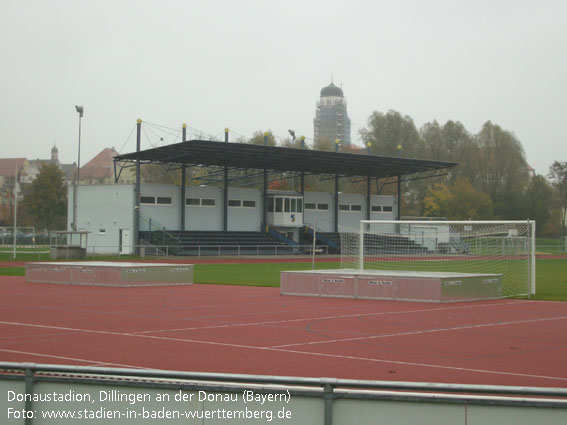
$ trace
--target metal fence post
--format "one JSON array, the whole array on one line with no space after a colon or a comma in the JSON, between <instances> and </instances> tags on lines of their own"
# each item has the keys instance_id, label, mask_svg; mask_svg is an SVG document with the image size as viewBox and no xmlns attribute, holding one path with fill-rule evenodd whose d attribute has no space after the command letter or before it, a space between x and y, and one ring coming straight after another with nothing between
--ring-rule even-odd
<instances>
[{"instance_id":1,"label":"metal fence post","mask_svg":"<svg viewBox=\"0 0 567 425\"><path fill-rule=\"evenodd\" d=\"M333 391L333 387L329 379L324 379L323 382L327 381L324 386L324 392L323 396L324 402L324 425L333 425L333 404L335 396Z\"/></svg>"},{"instance_id":2,"label":"metal fence post","mask_svg":"<svg viewBox=\"0 0 567 425\"><path fill-rule=\"evenodd\" d=\"M25 406L24 408L26 412L31 412L33 408L33 400L32 402L34 392L33 388L34 380L34 371L30 368L25 368L25 393L30 395L29 400L27 397L25 401ZM25 425L33 425L33 416L29 418L27 414L24 421Z\"/></svg>"}]
</instances>

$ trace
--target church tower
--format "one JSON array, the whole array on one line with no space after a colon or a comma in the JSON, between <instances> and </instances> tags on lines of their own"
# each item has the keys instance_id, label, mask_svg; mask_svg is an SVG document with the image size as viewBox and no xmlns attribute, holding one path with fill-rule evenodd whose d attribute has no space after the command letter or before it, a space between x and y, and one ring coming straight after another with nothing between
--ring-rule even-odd
<instances>
[{"instance_id":1,"label":"church tower","mask_svg":"<svg viewBox=\"0 0 567 425\"><path fill-rule=\"evenodd\" d=\"M314 120L314 141L328 141L332 143L338 139L342 145L351 145L351 122L347 112L347 106L342 89L336 86L331 81L331 84L321 89L319 102L317 102L316 113Z\"/></svg>"},{"instance_id":2,"label":"church tower","mask_svg":"<svg viewBox=\"0 0 567 425\"><path fill-rule=\"evenodd\" d=\"M51 162L56 163L56 164L59 163L58 154L58 150L55 144L51 150Z\"/></svg>"}]
</instances>

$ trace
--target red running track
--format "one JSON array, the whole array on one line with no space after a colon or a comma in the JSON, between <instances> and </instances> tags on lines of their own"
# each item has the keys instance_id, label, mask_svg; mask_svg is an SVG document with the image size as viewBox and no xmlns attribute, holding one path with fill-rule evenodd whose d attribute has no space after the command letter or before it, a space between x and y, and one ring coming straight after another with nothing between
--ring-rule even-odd
<instances>
[{"instance_id":1,"label":"red running track","mask_svg":"<svg viewBox=\"0 0 567 425\"><path fill-rule=\"evenodd\" d=\"M501 300L447 304L436 304L280 296L278 288L270 288L206 285L134 288L114 288L26 283L23 277L0 277L0 361L7 361L148 368L174 370L384 380L506 385L567 387L567 303L517 300Z\"/></svg>"}]
</instances>

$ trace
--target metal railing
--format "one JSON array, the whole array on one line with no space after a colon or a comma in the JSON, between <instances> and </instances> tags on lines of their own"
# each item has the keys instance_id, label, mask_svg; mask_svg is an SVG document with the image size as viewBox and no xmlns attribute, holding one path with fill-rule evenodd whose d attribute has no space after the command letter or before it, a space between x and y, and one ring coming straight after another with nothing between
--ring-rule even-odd
<instances>
[{"instance_id":1,"label":"metal railing","mask_svg":"<svg viewBox=\"0 0 567 425\"><path fill-rule=\"evenodd\" d=\"M375 424L379 414L381 424L412 423L443 423L447 424L488 423L495 411L504 423L524 423L525 414L538 418L538 423L563 425L567 412L567 388L525 387L358 380L329 378L315 378L192 372L0 362L0 389L4 390L0 402L0 414L11 419L10 424L58 423L45 421L45 415L88 411L115 414L116 423L140 423L147 411L184 415L192 412L193 417L205 417L207 413L224 411L239 412L261 412L264 417L246 423L266 423L278 417L281 423L292 424L319 423L327 425L339 425L353 423L352 415L356 411L356 423L360 425ZM75 396L74 400L56 400L56 394ZM80 423L98 423L94 416L92 421L84 420ZM168 420L155 420L151 423L168 423ZM123 400L115 399L119 394Z\"/></svg>"},{"instance_id":2,"label":"metal railing","mask_svg":"<svg viewBox=\"0 0 567 425\"><path fill-rule=\"evenodd\" d=\"M139 246L139 252L141 257L160 257L181 256L194 257L199 258L203 257L246 256L285 256L308 255L313 253L313 245L297 245L293 246L278 244L261 244L255 245L241 244L228 245L220 244L182 245L163 245L146 243ZM92 256L96 255L96 251L102 252L107 248L117 248L115 247L90 247L87 252L87 256ZM319 255L324 255L328 254L328 246L324 245L315 245L315 253Z\"/></svg>"}]
</instances>

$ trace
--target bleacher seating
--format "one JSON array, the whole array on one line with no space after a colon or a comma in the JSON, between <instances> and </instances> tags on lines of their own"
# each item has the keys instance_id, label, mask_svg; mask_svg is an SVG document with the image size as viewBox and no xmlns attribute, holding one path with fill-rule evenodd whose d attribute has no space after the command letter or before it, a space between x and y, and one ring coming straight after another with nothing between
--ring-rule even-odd
<instances>
[{"instance_id":1,"label":"bleacher seating","mask_svg":"<svg viewBox=\"0 0 567 425\"><path fill-rule=\"evenodd\" d=\"M427 248L415 243L414 241L407 237L394 235L379 235L365 234L365 252L379 254L401 254L424 253L428 252ZM333 254L340 253L341 239L339 232L317 232L317 244L323 244L328 246L328 252ZM308 244L312 243L312 231L307 228L303 234L303 243Z\"/></svg>"},{"instance_id":2,"label":"bleacher seating","mask_svg":"<svg viewBox=\"0 0 567 425\"><path fill-rule=\"evenodd\" d=\"M186 231L160 230L148 232L140 232L140 238L148 244L158 247L167 245L167 251L169 255L192 256L197 255L201 256L216 255L266 255L294 253L294 247L274 238L267 233L235 231Z\"/></svg>"}]
</instances>

